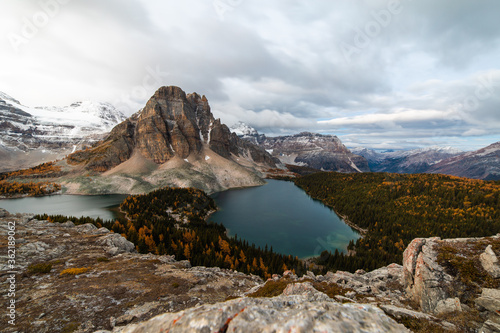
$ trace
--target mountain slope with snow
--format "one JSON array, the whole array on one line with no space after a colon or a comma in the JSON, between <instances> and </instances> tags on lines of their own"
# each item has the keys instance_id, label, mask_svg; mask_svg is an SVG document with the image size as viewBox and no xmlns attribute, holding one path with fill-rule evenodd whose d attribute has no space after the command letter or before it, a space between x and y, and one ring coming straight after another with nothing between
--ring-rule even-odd
<instances>
[{"instance_id":1,"label":"mountain slope with snow","mask_svg":"<svg viewBox=\"0 0 500 333\"><path fill-rule=\"evenodd\" d=\"M30 107L23 105L17 100L4 93L0 92L0 156L4 162L0 167L0 172L29 167L44 162L60 158L75 150L91 144L101 139L116 125L127 118L110 104L85 101L74 103L68 106L60 107Z\"/></svg>"},{"instance_id":2,"label":"mountain slope with snow","mask_svg":"<svg viewBox=\"0 0 500 333\"><path fill-rule=\"evenodd\" d=\"M245 140L250 141L253 143L258 144L262 143L266 138L266 136L257 132L257 130L243 122L240 121L229 128L231 132L235 133L240 138Z\"/></svg>"},{"instance_id":3,"label":"mountain slope with snow","mask_svg":"<svg viewBox=\"0 0 500 333\"><path fill-rule=\"evenodd\" d=\"M465 153L442 161L432 166L428 171L432 173L439 173L469 178L489 180L500 180L500 142L496 142L484 148L474 151Z\"/></svg>"},{"instance_id":4,"label":"mountain slope with snow","mask_svg":"<svg viewBox=\"0 0 500 333\"><path fill-rule=\"evenodd\" d=\"M450 147L449 147L428 147L426 148L402 151L398 151L379 153L373 150L362 148L357 148L353 149L353 152L366 158L368 161L370 168L373 172L409 173L420 173L427 172L431 166L441 161L458 155L464 152Z\"/></svg>"},{"instance_id":5,"label":"mountain slope with snow","mask_svg":"<svg viewBox=\"0 0 500 333\"><path fill-rule=\"evenodd\" d=\"M272 137L267 137L258 133L255 129L241 122L230 128L241 138L256 143L267 150L274 157L278 158L282 163L292 165L305 166L319 170L343 172L366 172L370 171L366 159L349 151L336 136L305 132L298 134L286 136Z\"/></svg>"}]
</instances>

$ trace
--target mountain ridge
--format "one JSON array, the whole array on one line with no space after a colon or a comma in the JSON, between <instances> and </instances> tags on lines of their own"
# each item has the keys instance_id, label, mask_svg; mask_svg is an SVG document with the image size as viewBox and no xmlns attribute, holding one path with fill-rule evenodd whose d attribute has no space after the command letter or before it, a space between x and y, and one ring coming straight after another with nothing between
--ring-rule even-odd
<instances>
[{"instance_id":1,"label":"mountain ridge","mask_svg":"<svg viewBox=\"0 0 500 333\"><path fill-rule=\"evenodd\" d=\"M366 172L370 171L368 164L364 157L353 154L350 150L346 148L338 137L333 135L326 135L309 132L303 132L291 135L274 137L269 137L259 133L253 128L243 122L239 122L230 128L237 131L242 139L258 144L269 152L284 164L310 167L318 170L344 172Z\"/></svg>"},{"instance_id":2,"label":"mountain ridge","mask_svg":"<svg viewBox=\"0 0 500 333\"><path fill-rule=\"evenodd\" d=\"M48 161L59 159L76 150L96 142L106 134L117 124L125 119L125 115L108 103L86 101L73 103L69 106L57 107L29 107L22 105L19 101L4 93L0 92L0 155L5 156L6 162L2 164L0 171L9 171L33 166L43 161Z\"/></svg>"}]
</instances>

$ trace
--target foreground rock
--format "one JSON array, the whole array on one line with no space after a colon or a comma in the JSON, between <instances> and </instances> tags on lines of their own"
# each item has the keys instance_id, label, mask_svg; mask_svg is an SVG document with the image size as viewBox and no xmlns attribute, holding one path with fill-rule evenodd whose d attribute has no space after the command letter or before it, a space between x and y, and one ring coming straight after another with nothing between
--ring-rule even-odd
<instances>
[{"instance_id":1,"label":"foreground rock","mask_svg":"<svg viewBox=\"0 0 500 333\"><path fill-rule=\"evenodd\" d=\"M386 316L381 310L374 306L354 304L339 304L321 292L314 290L306 290L289 285L288 291L279 296L271 298L244 298L211 305L205 305L180 312L160 315L144 323L131 325L124 328L117 328L113 332L133 333L146 332L246 332L250 333L271 332L410 332L405 327Z\"/></svg>"},{"instance_id":2,"label":"foreground rock","mask_svg":"<svg viewBox=\"0 0 500 333\"><path fill-rule=\"evenodd\" d=\"M2 274L11 270L7 265L7 222L15 222L16 228L16 279L16 326L3 326L1 332L92 332L98 329L111 329L115 325L125 325L131 322L143 321L161 313L180 311L197 305L223 301L230 296L237 296L262 283L260 278L217 268L193 267L186 261L176 261L170 256L143 255L136 253L134 245L118 234L111 233L104 228L99 229L90 224L75 226L70 222L61 224L34 220L30 214L8 215L4 210L0 210L0 223L0 261ZM37 272L32 264L51 264L49 273ZM82 274L60 274L66 269L87 268ZM0 285L3 302L7 302L7 284Z\"/></svg>"},{"instance_id":3,"label":"foreground rock","mask_svg":"<svg viewBox=\"0 0 500 333\"><path fill-rule=\"evenodd\" d=\"M16 224L16 310L16 325L2 328L3 332L286 332L407 332L398 322L415 332L500 332L500 280L482 266L482 254L498 256L500 249L500 235L483 238L442 240L435 238L415 239L405 251L403 265L394 264L369 272L359 270L353 273L339 271L318 276L310 272L300 278L288 270L281 276L275 275L265 283L258 277L218 268L191 267L188 261L176 261L173 257L137 254L133 245L121 236L89 224L77 226L70 222L60 224L34 220L30 214L10 215L0 208L0 243L2 274L13 269L6 265L8 222ZM8 300L7 284L2 284L0 291L4 301ZM465 279L470 272L473 280Z\"/></svg>"}]
</instances>

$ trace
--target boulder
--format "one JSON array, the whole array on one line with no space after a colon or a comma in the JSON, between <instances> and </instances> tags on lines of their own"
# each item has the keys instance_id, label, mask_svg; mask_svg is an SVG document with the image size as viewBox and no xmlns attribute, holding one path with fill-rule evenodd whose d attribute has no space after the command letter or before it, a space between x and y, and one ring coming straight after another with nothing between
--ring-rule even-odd
<instances>
[{"instance_id":1,"label":"boulder","mask_svg":"<svg viewBox=\"0 0 500 333\"><path fill-rule=\"evenodd\" d=\"M485 249L485 252L480 255L480 261L482 266L492 277L496 278L500 278L500 266L499 261L496 255L493 250L491 245L487 245L489 246Z\"/></svg>"},{"instance_id":2,"label":"boulder","mask_svg":"<svg viewBox=\"0 0 500 333\"><path fill-rule=\"evenodd\" d=\"M433 238L423 239L419 238L412 241L403 254L403 281L406 291L410 298L419 304L423 312L430 313L435 313L438 303L449 298L449 287L454 280L437 262L437 254L434 248L440 240L439 238Z\"/></svg>"},{"instance_id":3,"label":"boulder","mask_svg":"<svg viewBox=\"0 0 500 333\"><path fill-rule=\"evenodd\" d=\"M447 298L449 299L441 300L438 302L434 311L437 314L442 314L454 312L462 312L462 309L459 298Z\"/></svg>"},{"instance_id":4,"label":"boulder","mask_svg":"<svg viewBox=\"0 0 500 333\"><path fill-rule=\"evenodd\" d=\"M80 233L90 233L95 230L97 230L97 228L94 224L90 223L85 223L87 224L84 224L76 226L76 230Z\"/></svg>"},{"instance_id":5,"label":"boulder","mask_svg":"<svg viewBox=\"0 0 500 333\"><path fill-rule=\"evenodd\" d=\"M500 314L500 290L496 289L490 289L486 288L482 290L482 292L481 296L475 300L476 305L477 305L495 314Z\"/></svg>"},{"instance_id":6,"label":"boulder","mask_svg":"<svg viewBox=\"0 0 500 333\"><path fill-rule=\"evenodd\" d=\"M122 236L118 234L114 233L110 233L100 239L97 243L101 245L104 245L108 247L107 251L110 255L114 256L121 253L128 252L135 252L135 247L133 243L127 240Z\"/></svg>"},{"instance_id":7,"label":"boulder","mask_svg":"<svg viewBox=\"0 0 500 333\"><path fill-rule=\"evenodd\" d=\"M59 224L63 227L71 228L75 227L75 224L71 221L67 220L69 221L66 221L66 222Z\"/></svg>"},{"instance_id":8,"label":"boulder","mask_svg":"<svg viewBox=\"0 0 500 333\"><path fill-rule=\"evenodd\" d=\"M399 319L402 318L408 318L419 319L429 321L436 321L437 319L436 317L420 312L399 307L391 305L380 305L379 307L387 314L397 318Z\"/></svg>"},{"instance_id":9,"label":"boulder","mask_svg":"<svg viewBox=\"0 0 500 333\"><path fill-rule=\"evenodd\" d=\"M0 208L0 218L9 216L9 212L6 210L2 208Z\"/></svg>"}]
</instances>

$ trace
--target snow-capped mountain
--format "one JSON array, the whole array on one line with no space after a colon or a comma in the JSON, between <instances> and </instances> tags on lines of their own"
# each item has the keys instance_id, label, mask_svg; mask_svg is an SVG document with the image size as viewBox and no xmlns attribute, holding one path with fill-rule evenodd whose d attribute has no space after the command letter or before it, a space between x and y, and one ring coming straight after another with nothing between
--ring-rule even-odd
<instances>
[{"instance_id":1,"label":"snow-capped mountain","mask_svg":"<svg viewBox=\"0 0 500 333\"><path fill-rule=\"evenodd\" d=\"M362 148L356 148L351 151L356 154L363 156L367 159L371 170L375 172L411 173L418 173L427 172L431 166L444 160L458 155L464 152L451 147L440 147L434 146L425 148L410 150L404 150L379 153L373 150Z\"/></svg>"},{"instance_id":2,"label":"snow-capped mountain","mask_svg":"<svg viewBox=\"0 0 500 333\"><path fill-rule=\"evenodd\" d=\"M439 162L433 165L428 171L432 173L439 173L471 178L489 180L500 180L500 142L496 142L484 148L474 151L465 153Z\"/></svg>"},{"instance_id":3,"label":"snow-capped mountain","mask_svg":"<svg viewBox=\"0 0 500 333\"><path fill-rule=\"evenodd\" d=\"M343 145L340 139L336 136L305 132L293 135L274 137L268 137L259 133L253 128L244 123L240 122L230 128L233 132L239 136L239 137L258 144L269 152L274 157L278 158L282 163L292 165L305 166L316 169L321 170L344 172L365 172L370 171L366 159L352 153Z\"/></svg>"},{"instance_id":4,"label":"snow-capped mountain","mask_svg":"<svg viewBox=\"0 0 500 333\"><path fill-rule=\"evenodd\" d=\"M240 121L230 127L230 131L234 133L239 137L246 140L250 141L256 144L259 144L264 141L266 137L265 136L264 134L258 134L257 130L243 122Z\"/></svg>"},{"instance_id":5,"label":"snow-capped mountain","mask_svg":"<svg viewBox=\"0 0 500 333\"><path fill-rule=\"evenodd\" d=\"M98 141L116 125L127 118L110 104L86 101L74 103L68 106L60 107L30 107L23 105L17 100L4 93L0 92L0 157L6 162L1 164L0 171L5 171L27 167L46 161L60 158L75 150Z\"/></svg>"}]
</instances>

